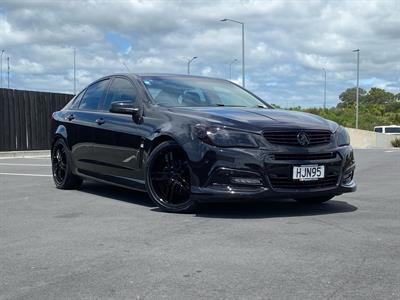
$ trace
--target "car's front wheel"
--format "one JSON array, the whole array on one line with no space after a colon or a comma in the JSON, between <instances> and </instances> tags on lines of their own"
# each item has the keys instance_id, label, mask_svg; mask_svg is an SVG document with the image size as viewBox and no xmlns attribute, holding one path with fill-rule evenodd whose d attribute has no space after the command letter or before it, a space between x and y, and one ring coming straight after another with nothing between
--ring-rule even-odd
<instances>
[{"instance_id":1,"label":"car's front wheel","mask_svg":"<svg viewBox=\"0 0 400 300\"><path fill-rule=\"evenodd\" d=\"M318 204L326 202L332 199L335 196L324 196L322 197L318 197L300 198L296 198L295 200L301 203L306 204Z\"/></svg>"},{"instance_id":2,"label":"car's front wheel","mask_svg":"<svg viewBox=\"0 0 400 300\"><path fill-rule=\"evenodd\" d=\"M146 172L146 187L150 197L162 210L170 212L190 212L194 210L197 203L192 199L191 194L190 167L186 154L180 146L175 141L166 141L157 146L151 153L149 157Z\"/></svg>"},{"instance_id":3,"label":"car's front wheel","mask_svg":"<svg viewBox=\"0 0 400 300\"><path fill-rule=\"evenodd\" d=\"M71 156L68 148L66 144L62 138L59 138L54 144L52 148L51 155L52 169L53 179L55 184L57 188L62 189L74 189L79 187L82 183L82 179L72 173L71 162Z\"/></svg>"}]
</instances>

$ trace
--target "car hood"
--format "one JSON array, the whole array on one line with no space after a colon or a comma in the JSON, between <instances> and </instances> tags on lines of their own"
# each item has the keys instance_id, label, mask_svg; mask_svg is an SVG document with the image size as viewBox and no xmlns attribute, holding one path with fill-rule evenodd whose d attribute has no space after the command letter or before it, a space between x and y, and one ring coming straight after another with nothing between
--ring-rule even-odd
<instances>
[{"instance_id":1,"label":"car hood","mask_svg":"<svg viewBox=\"0 0 400 300\"><path fill-rule=\"evenodd\" d=\"M338 126L336 123L312 114L300 112L273 109L253 108L231 107L178 107L168 109L173 113L186 116L192 119L197 119L200 123L237 128L242 130L261 131L270 128L284 128L307 129L329 130L334 133Z\"/></svg>"}]
</instances>

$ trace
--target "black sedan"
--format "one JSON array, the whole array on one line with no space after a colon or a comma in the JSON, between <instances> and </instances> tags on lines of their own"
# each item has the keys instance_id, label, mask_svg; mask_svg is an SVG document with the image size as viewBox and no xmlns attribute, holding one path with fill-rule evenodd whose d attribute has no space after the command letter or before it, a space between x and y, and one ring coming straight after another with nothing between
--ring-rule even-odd
<instances>
[{"instance_id":1,"label":"black sedan","mask_svg":"<svg viewBox=\"0 0 400 300\"><path fill-rule=\"evenodd\" d=\"M51 153L53 176L56 187L62 189L78 188L85 178L147 192L152 200L165 211L176 212L192 211L198 203L209 201L248 201L254 199L292 198L305 203L322 203L337 195L357 190L353 178L355 162L348 134L344 128L333 122L311 114L274 109L254 94L229 81L212 78L178 75L144 74L118 74L104 77L92 83L77 95L61 110L52 114L52 128L53 140Z\"/></svg>"}]
</instances>

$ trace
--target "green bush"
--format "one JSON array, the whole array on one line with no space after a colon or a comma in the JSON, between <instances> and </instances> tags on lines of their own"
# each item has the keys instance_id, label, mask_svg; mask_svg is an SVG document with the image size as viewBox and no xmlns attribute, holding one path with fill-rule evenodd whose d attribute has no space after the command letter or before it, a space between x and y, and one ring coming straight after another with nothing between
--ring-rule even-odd
<instances>
[{"instance_id":1,"label":"green bush","mask_svg":"<svg viewBox=\"0 0 400 300\"><path fill-rule=\"evenodd\" d=\"M372 88L368 91L360 88L359 109L359 129L374 131L374 126L396 124L400 124L400 93L394 94L379 88ZM338 106L326 109L320 108L303 108L299 106L290 108L292 110L303 111L318 115L324 118L332 120L346 127L355 127L355 102L356 88L350 88L340 94Z\"/></svg>"},{"instance_id":2,"label":"green bush","mask_svg":"<svg viewBox=\"0 0 400 300\"><path fill-rule=\"evenodd\" d=\"M391 141L392 146L395 147L400 148L400 138L395 138L395 139Z\"/></svg>"}]
</instances>

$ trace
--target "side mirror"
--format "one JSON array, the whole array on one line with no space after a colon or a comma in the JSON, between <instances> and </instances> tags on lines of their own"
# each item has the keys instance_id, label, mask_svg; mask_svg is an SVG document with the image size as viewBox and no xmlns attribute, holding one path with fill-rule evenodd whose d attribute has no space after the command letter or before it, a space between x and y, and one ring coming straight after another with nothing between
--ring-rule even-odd
<instances>
[{"instance_id":1,"label":"side mirror","mask_svg":"<svg viewBox=\"0 0 400 300\"><path fill-rule=\"evenodd\" d=\"M110 112L114 113L125 114L129 114L134 115L140 110L137 108L133 107L132 102L130 101L116 101L111 104Z\"/></svg>"}]
</instances>

